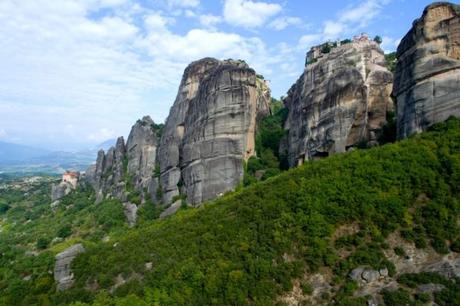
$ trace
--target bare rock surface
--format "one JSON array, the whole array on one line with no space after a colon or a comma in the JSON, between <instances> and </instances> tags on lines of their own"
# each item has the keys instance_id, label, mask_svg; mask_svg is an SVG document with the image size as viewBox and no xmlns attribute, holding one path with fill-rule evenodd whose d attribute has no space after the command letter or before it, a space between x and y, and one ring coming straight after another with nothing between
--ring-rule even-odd
<instances>
[{"instance_id":1,"label":"bare rock surface","mask_svg":"<svg viewBox=\"0 0 460 306\"><path fill-rule=\"evenodd\" d=\"M288 135L283 145L288 155L288 160L291 167L301 164L305 161L317 157L323 157L338 152L343 152L356 146L361 142L373 144L377 142L378 134L382 126L386 121L386 113L393 108L391 95L393 77L391 72L387 70L383 52L377 43L366 38L334 48L329 53L306 65L304 72L291 88L283 102L289 111L285 125Z\"/></svg>"},{"instance_id":2,"label":"bare rock surface","mask_svg":"<svg viewBox=\"0 0 460 306\"><path fill-rule=\"evenodd\" d=\"M75 257L79 254L86 252L82 244L75 244L62 252L56 255L56 260L54 270L54 278L57 284L57 290L62 291L70 288L73 284L74 279L73 278L73 274L71 270L71 264Z\"/></svg>"},{"instance_id":3,"label":"bare rock surface","mask_svg":"<svg viewBox=\"0 0 460 306\"><path fill-rule=\"evenodd\" d=\"M124 202L123 205L124 210L123 210L129 226L131 227L135 225L137 220L137 213L138 209L137 205L129 202Z\"/></svg>"},{"instance_id":4,"label":"bare rock surface","mask_svg":"<svg viewBox=\"0 0 460 306\"><path fill-rule=\"evenodd\" d=\"M155 193L149 189L153 181L158 181L154 176L154 172L156 164L156 154L158 141L153 120L148 115L134 123L125 145L123 137L119 137L115 147L110 148L106 153L101 149L98 153L96 164L89 167L85 177L88 183L92 185L96 192L97 197L96 202L101 202L104 198L111 197L116 198L122 201L127 201L127 184L133 187L130 192L137 191L144 197L143 191L147 189L151 193Z\"/></svg>"},{"instance_id":5,"label":"bare rock surface","mask_svg":"<svg viewBox=\"0 0 460 306\"><path fill-rule=\"evenodd\" d=\"M163 219L169 216L174 214L180 209L181 205L181 200L178 200L172 204L160 214L159 218L162 219Z\"/></svg>"},{"instance_id":6,"label":"bare rock surface","mask_svg":"<svg viewBox=\"0 0 460 306\"><path fill-rule=\"evenodd\" d=\"M188 203L195 205L215 197L236 187L242 179L244 161L254 154L256 119L269 113L270 90L263 79L258 78L254 70L248 67L245 62L232 60L220 61L209 57L189 64L185 71L177 96L166 122L160 145L158 157L161 170L160 180L164 195L163 200L168 204L176 194L182 193L186 195Z\"/></svg>"},{"instance_id":7,"label":"bare rock surface","mask_svg":"<svg viewBox=\"0 0 460 306\"><path fill-rule=\"evenodd\" d=\"M393 94L396 100L397 108L397 120L398 138L404 138L414 133L422 131L433 124L445 120L452 115L460 117L460 5L444 2L439 2L428 6L424 11L422 16L414 22L411 29L402 40L397 51L398 62L396 67Z\"/></svg>"}]
</instances>

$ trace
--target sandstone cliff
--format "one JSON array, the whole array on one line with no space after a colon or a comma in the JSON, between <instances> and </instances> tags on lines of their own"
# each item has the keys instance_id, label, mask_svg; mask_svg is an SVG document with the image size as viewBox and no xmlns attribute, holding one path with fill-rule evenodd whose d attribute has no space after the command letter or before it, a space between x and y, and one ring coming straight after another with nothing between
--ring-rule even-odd
<instances>
[{"instance_id":1,"label":"sandstone cliff","mask_svg":"<svg viewBox=\"0 0 460 306\"><path fill-rule=\"evenodd\" d=\"M130 193L139 193L143 198L145 189L149 191L154 180L154 173L156 162L156 153L157 143L156 128L153 121L150 117L146 116L140 120L133 126L125 144L123 137L119 137L115 147L110 148L105 154L103 150L98 152L96 164L90 167L86 172L86 180L90 183L97 193L97 202L107 197L113 197L126 202Z\"/></svg>"},{"instance_id":2,"label":"sandstone cliff","mask_svg":"<svg viewBox=\"0 0 460 306\"><path fill-rule=\"evenodd\" d=\"M107 153L99 152L96 164L88 169L86 177L98 194L98 201L109 196L114 197L126 202L133 191L144 197L144 191L148 191L152 198L165 204L170 204L174 197L181 194L187 198L187 202L194 205L213 198L236 187L242 179L245 160L255 154L255 134L257 120L269 114L270 91L266 82L260 77L245 62L230 60L220 61L209 57L189 64L184 73L176 100L171 109L162 132L161 141L157 138L157 131L151 117L145 117L134 125L125 146L123 138L119 138L116 147L110 149Z\"/></svg>"},{"instance_id":3,"label":"sandstone cliff","mask_svg":"<svg viewBox=\"0 0 460 306\"><path fill-rule=\"evenodd\" d=\"M411 30L406 34L398 48L397 53L398 62L396 68L393 94L397 104L397 133L399 138L404 138L416 132L420 132L432 124L446 119L451 115L460 116L460 6L444 2L430 5L424 11L422 17L414 22Z\"/></svg>"},{"instance_id":4,"label":"sandstone cliff","mask_svg":"<svg viewBox=\"0 0 460 306\"><path fill-rule=\"evenodd\" d=\"M390 96L392 85L392 75L385 66L384 55L378 44L364 37L347 44L333 48L328 54L323 54L306 65L305 71L289 91L284 103L289 112L285 127L288 133L283 145L288 157L288 162L291 167L301 164L306 160L316 157L322 157L337 152L343 152L352 147L356 146L361 142L366 142L372 145L376 143L379 131L386 120L386 112L392 109L393 105Z\"/></svg>"},{"instance_id":5,"label":"sandstone cliff","mask_svg":"<svg viewBox=\"0 0 460 306\"><path fill-rule=\"evenodd\" d=\"M194 205L213 198L236 187L242 179L244 162L254 153L254 141L257 117L269 114L270 91L264 80L258 78L255 72L245 62L232 60L220 61L209 57L190 64L185 70L176 99L167 119L162 137L158 156L161 172L160 179L164 202L169 204L175 195L184 194L190 204Z\"/></svg>"}]
</instances>

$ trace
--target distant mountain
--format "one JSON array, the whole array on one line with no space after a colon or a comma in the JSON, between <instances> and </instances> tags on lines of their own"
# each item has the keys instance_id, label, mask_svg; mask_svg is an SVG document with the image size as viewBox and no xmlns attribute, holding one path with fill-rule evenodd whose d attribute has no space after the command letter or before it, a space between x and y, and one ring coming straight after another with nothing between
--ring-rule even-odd
<instances>
[{"instance_id":1,"label":"distant mountain","mask_svg":"<svg viewBox=\"0 0 460 306\"><path fill-rule=\"evenodd\" d=\"M115 138L111 139L109 139L101 143L94 147L95 152L96 151L99 151L100 149L104 149L102 150L107 151L110 147L115 146L116 142L117 139Z\"/></svg>"},{"instance_id":2,"label":"distant mountain","mask_svg":"<svg viewBox=\"0 0 460 306\"><path fill-rule=\"evenodd\" d=\"M115 144L116 139L109 139L91 149L76 151L52 151L28 146L5 142L0 142L0 173L20 175L24 175L40 173L49 174L57 174L69 169L79 171L84 171L95 160L98 150L102 149L106 151Z\"/></svg>"},{"instance_id":3,"label":"distant mountain","mask_svg":"<svg viewBox=\"0 0 460 306\"><path fill-rule=\"evenodd\" d=\"M0 141L0 164L15 162L19 162L32 159L40 156L48 154L50 151L38 148L22 145Z\"/></svg>"}]
</instances>

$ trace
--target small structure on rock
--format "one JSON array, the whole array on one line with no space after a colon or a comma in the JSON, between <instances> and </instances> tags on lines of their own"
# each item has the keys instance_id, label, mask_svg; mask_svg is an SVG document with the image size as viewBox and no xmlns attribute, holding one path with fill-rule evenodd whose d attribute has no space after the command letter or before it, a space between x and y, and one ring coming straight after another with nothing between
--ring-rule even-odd
<instances>
[{"instance_id":1,"label":"small structure on rock","mask_svg":"<svg viewBox=\"0 0 460 306\"><path fill-rule=\"evenodd\" d=\"M80 173L71 171L66 171L62 176L62 181L58 184L53 184L51 187L51 198L53 202L54 202L65 196L71 192L71 191L76 189L79 181Z\"/></svg>"}]
</instances>

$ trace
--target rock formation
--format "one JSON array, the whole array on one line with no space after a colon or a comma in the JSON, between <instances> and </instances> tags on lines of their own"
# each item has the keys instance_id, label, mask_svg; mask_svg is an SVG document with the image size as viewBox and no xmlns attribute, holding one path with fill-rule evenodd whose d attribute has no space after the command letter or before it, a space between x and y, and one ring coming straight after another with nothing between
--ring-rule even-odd
<instances>
[{"instance_id":1,"label":"rock formation","mask_svg":"<svg viewBox=\"0 0 460 306\"><path fill-rule=\"evenodd\" d=\"M181 193L185 195L188 203L194 205L213 198L236 187L242 179L244 161L254 154L255 131L257 118L269 114L270 91L265 81L257 76L254 70L242 61L225 60L221 61L210 58L204 58L189 65L185 70L176 99L165 124L158 155L161 172L160 179L164 203L170 203L173 197Z\"/></svg>"},{"instance_id":2,"label":"rock formation","mask_svg":"<svg viewBox=\"0 0 460 306\"><path fill-rule=\"evenodd\" d=\"M105 197L110 196L117 198L123 201L126 201L125 187L126 183L124 179L124 176L126 172L126 166L127 162L125 158L126 149L123 137L119 137L116 142L116 146L111 148L105 153L101 149L98 153L96 164L90 167L86 172L86 180L92 185L96 192L97 196L97 202L102 201Z\"/></svg>"},{"instance_id":3,"label":"rock formation","mask_svg":"<svg viewBox=\"0 0 460 306\"><path fill-rule=\"evenodd\" d=\"M416 132L420 132L434 123L443 121L451 115L460 116L460 6L453 4L443 2L432 4L425 9L421 18L414 21L412 28L401 41L397 51L398 62L396 67L393 93L397 106L397 133L399 138L404 138Z\"/></svg>"},{"instance_id":4,"label":"rock formation","mask_svg":"<svg viewBox=\"0 0 460 306\"><path fill-rule=\"evenodd\" d=\"M123 138L119 138L116 147L110 149L107 153L99 152L96 164L87 170L87 180L97 192L98 202L107 196L117 198L124 202L128 200L129 192L139 192L143 198L145 189L154 199L159 195L164 204L170 204L174 197L180 194L186 197L188 203L194 205L213 198L236 187L242 179L244 172L244 162L255 153L255 133L258 119L269 114L270 91L266 81L244 62L231 60L220 61L212 58L205 58L189 64L184 73L176 100L171 109L163 130L160 143L157 139L157 131L151 117L145 117L134 125L125 146Z\"/></svg>"},{"instance_id":5,"label":"rock formation","mask_svg":"<svg viewBox=\"0 0 460 306\"><path fill-rule=\"evenodd\" d=\"M71 191L76 189L78 182L78 181L80 174L81 173L77 172L66 171L63 175L60 183L51 185L51 200L55 203L57 202L56 201L70 193Z\"/></svg>"},{"instance_id":6,"label":"rock formation","mask_svg":"<svg viewBox=\"0 0 460 306\"><path fill-rule=\"evenodd\" d=\"M283 101L289 112L285 127L288 133L283 145L283 150L287 152L289 165L293 167L311 158L327 156L332 153L343 152L352 147L356 146L361 142L366 142L371 145L377 142L379 131L386 120L386 112L392 110L393 105L390 97L393 76L385 66L384 54L377 43L369 40L366 36L359 36L352 42L331 49L328 43L326 54L321 53L314 57L315 52L310 51L308 57L310 61L306 66L304 72L295 84L290 89L287 96Z\"/></svg>"},{"instance_id":7,"label":"rock formation","mask_svg":"<svg viewBox=\"0 0 460 306\"><path fill-rule=\"evenodd\" d=\"M56 260L54 270L54 278L57 284L57 290L60 291L68 289L73 285L73 274L71 270L71 264L75 257L79 254L85 252L85 250L82 244L77 244L68 248L62 252L56 255Z\"/></svg>"},{"instance_id":8,"label":"rock formation","mask_svg":"<svg viewBox=\"0 0 460 306\"><path fill-rule=\"evenodd\" d=\"M86 172L86 180L92 185L96 192L98 202L107 197L113 197L125 202L127 199L129 192L137 192L143 195L144 190L150 188L154 179L154 173L156 162L156 154L157 142L156 127L153 120L147 116L138 120L132 128L125 146L123 137L119 137L115 147L110 148L105 154L103 150L98 152L96 164L90 167Z\"/></svg>"}]
</instances>

